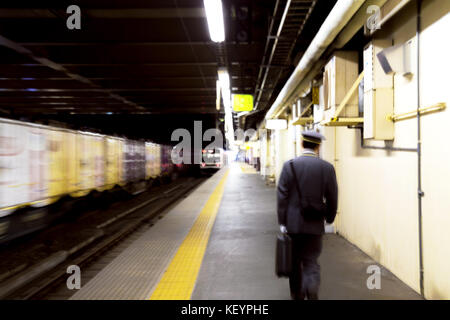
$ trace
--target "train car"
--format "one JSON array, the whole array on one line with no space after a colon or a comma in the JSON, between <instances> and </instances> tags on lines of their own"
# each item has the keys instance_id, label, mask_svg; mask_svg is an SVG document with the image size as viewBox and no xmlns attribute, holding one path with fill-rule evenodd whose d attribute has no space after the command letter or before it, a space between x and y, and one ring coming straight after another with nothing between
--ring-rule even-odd
<instances>
[{"instance_id":1,"label":"train car","mask_svg":"<svg viewBox=\"0 0 450 320\"><path fill-rule=\"evenodd\" d=\"M162 173L161 154L161 145L157 144L154 144L153 153L154 151L154 156L153 173L154 177L161 177Z\"/></svg>"},{"instance_id":2,"label":"train car","mask_svg":"<svg viewBox=\"0 0 450 320\"><path fill-rule=\"evenodd\" d=\"M123 168L125 176L125 180L128 182L134 182L144 180L146 176L146 168L145 147L145 143L132 140L125 140L125 148L123 153L124 157Z\"/></svg>"},{"instance_id":3,"label":"train car","mask_svg":"<svg viewBox=\"0 0 450 320\"><path fill-rule=\"evenodd\" d=\"M180 173L184 173L188 167L184 164L174 164L171 157L172 147L149 142L139 141L102 135L89 132L65 129L0 118L0 243L41 228L63 212L54 213L58 206L48 206L64 197L64 203L80 199L94 191L100 192L119 187L133 194L142 192L150 185L149 181L167 182L175 179ZM56 208L49 216L50 208ZM13 213L23 208L17 215Z\"/></svg>"},{"instance_id":4,"label":"train car","mask_svg":"<svg viewBox=\"0 0 450 320\"><path fill-rule=\"evenodd\" d=\"M123 188L127 183L126 177L125 164L125 153L126 139L120 139L118 142L119 146L118 147L119 159L118 163L119 167L118 166L119 176L119 186Z\"/></svg>"},{"instance_id":5,"label":"train car","mask_svg":"<svg viewBox=\"0 0 450 320\"><path fill-rule=\"evenodd\" d=\"M85 196L95 189L95 161L94 138L90 133L86 132L80 132L76 135L75 154L76 186L70 196L77 197L81 197Z\"/></svg>"},{"instance_id":6,"label":"train car","mask_svg":"<svg viewBox=\"0 0 450 320\"><path fill-rule=\"evenodd\" d=\"M63 195L67 193L69 189L68 180L68 141L67 141L69 133L64 131L53 128L48 128L46 131L48 162L48 173L49 177L48 182L48 198L51 199L50 202L55 202Z\"/></svg>"},{"instance_id":7,"label":"train car","mask_svg":"<svg viewBox=\"0 0 450 320\"><path fill-rule=\"evenodd\" d=\"M161 171L160 176L167 180L175 180L180 176L189 173L194 174L189 169L191 168L190 164L186 164L181 161L181 163L178 162L179 158L183 159L183 150L178 151L175 147L164 145L166 146L161 146L161 167L160 165ZM175 156L178 159L171 159Z\"/></svg>"},{"instance_id":8,"label":"train car","mask_svg":"<svg viewBox=\"0 0 450 320\"><path fill-rule=\"evenodd\" d=\"M28 125L13 120L0 119L0 217L5 216L17 209L27 205L36 205L43 204L48 192L47 179L48 172L47 167L46 138L46 130L38 126Z\"/></svg>"},{"instance_id":9,"label":"train car","mask_svg":"<svg viewBox=\"0 0 450 320\"><path fill-rule=\"evenodd\" d=\"M148 142L137 141L106 136L89 132L69 130L5 119L0 119L0 217L8 215L15 210L24 206L40 207L54 202L63 196L68 195L76 198L85 196L95 190L99 192L110 189L117 185L124 187L130 184L162 177L172 180L186 168L184 164L174 165L171 159L172 147Z\"/></svg>"},{"instance_id":10,"label":"train car","mask_svg":"<svg viewBox=\"0 0 450 320\"><path fill-rule=\"evenodd\" d=\"M153 145L154 144L150 142L146 142L145 145L145 163L146 175L146 179L149 180L153 178L153 168L154 160L152 151Z\"/></svg>"},{"instance_id":11,"label":"train car","mask_svg":"<svg viewBox=\"0 0 450 320\"><path fill-rule=\"evenodd\" d=\"M142 153L141 146L137 141L127 139L125 142L125 146L123 154L124 164L123 168L125 176L125 180L128 182L138 181L144 177L145 177L145 173L142 175L143 172L145 172L145 168L141 168L143 164L141 160Z\"/></svg>"},{"instance_id":12,"label":"train car","mask_svg":"<svg viewBox=\"0 0 450 320\"><path fill-rule=\"evenodd\" d=\"M146 179L151 181L158 180L161 174L161 146L155 143L151 142L146 142L145 145L146 155L145 153L146 169Z\"/></svg>"},{"instance_id":13,"label":"train car","mask_svg":"<svg viewBox=\"0 0 450 320\"><path fill-rule=\"evenodd\" d=\"M171 153L172 149L170 146L164 145L160 147L160 165L161 169L160 174L163 178L170 178L171 175L173 171L173 164L171 160Z\"/></svg>"},{"instance_id":14,"label":"train car","mask_svg":"<svg viewBox=\"0 0 450 320\"><path fill-rule=\"evenodd\" d=\"M102 135L94 135L92 138L92 150L93 172L94 186L95 190L101 192L106 190L106 178L105 180L106 173L105 168L106 170L106 158L105 151L106 137Z\"/></svg>"},{"instance_id":15,"label":"train car","mask_svg":"<svg viewBox=\"0 0 450 320\"><path fill-rule=\"evenodd\" d=\"M200 165L200 169L205 170L218 170L225 166L227 163L227 157L225 152L224 149L220 148L215 148L217 149L207 149L209 150L203 149L202 152L202 161Z\"/></svg>"},{"instance_id":16,"label":"train car","mask_svg":"<svg viewBox=\"0 0 450 320\"><path fill-rule=\"evenodd\" d=\"M146 167L145 146L145 142L143 141L136 141L135 148L135 166L136 170L135 177L136 181L139 181L146 180Z\"/></svg>"},{"instance_id":17,"label":"train car","mask_svg":"<svg viewBox=\"0 0 450 320\"><path fill-rule=\"evenodd\" d=\"M123 139L112 137L106 137L104 145L105 151L105 189L108 190L113 188L117 185L121 185L121 156Z\"/></svg>"},{"instance_id":18,"label":"train car","mask_svg":"<svg viewBox=\"0 0 450 320\"><path fill-rule=\"evenodd\" d=\"M124 143L122 171L123 171L126 183L125 190L131 193L136 194L144 191L146 187L146 166L147 168L146 159L146 151L145 142L126 139Z\"/></svg>"}]
</instances>

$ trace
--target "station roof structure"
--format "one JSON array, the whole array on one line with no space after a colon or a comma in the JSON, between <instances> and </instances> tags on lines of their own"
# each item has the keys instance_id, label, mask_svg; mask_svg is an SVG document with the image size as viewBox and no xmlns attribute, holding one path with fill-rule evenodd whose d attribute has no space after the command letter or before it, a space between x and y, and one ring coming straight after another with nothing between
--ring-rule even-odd
<instances>
[{"instance_id":1,"label":"station roof structure","mask_svg":"<svg viewBox=\"0 0 450 320\"><path fill-rule=\"evenodd\" d=\"M156 124L171 122L178 126L187 119L209 119L213 123L223 116L223 105L220 111L216 110L216 84L218 67L226 67L230 73L232 93L253 94L257 110L245 119L249 120L267 110L336 1L276 0L223 0L226 41L220 45L211 41L202 0L133 0L121 1L99 0L69 1L33 1L18 0L0 3L0 116L41 118L45 117L68 122L80 121L98 127L115 127L129 120L136 131L138 126L148 127L148 121L133 122L138 115L143 119L157 119ZM67 7L74 4L81 8L81 30L69 30L65 24L68 18ZM235 116L236 126L243 125Z\"/></svg>"}]
</instances>

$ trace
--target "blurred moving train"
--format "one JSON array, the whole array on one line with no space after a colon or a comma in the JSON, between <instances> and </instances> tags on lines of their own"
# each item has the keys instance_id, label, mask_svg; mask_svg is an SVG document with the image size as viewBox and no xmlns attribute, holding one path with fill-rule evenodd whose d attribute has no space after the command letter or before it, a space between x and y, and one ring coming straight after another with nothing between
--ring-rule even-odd
<instances>
[{"instance_id":1,"label":"blurred moving train","mask_svg":"<svg viewBox=\"0 0 450 320\"><path fill-rule=\"evenodd\" d=\"M171 160L172 147L149 142L133 140L87 132L47 126L0 118L0 239L11 236L8 230L12 222L5 217L14 216L18 209L27 208L45 207L66 196L73 198L84 197L92 191L101 192L119 187L136 194L152 181L171 180L187 169L185 164L174 165Z\"/></svg>"}]
</instances>

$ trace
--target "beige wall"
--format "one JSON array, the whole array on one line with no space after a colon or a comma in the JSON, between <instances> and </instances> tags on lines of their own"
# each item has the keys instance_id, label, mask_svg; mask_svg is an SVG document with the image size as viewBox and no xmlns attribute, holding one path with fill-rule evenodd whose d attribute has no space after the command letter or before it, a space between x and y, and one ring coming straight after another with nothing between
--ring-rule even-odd
<instances>
[{"instance_id":1,"label":"beige wall","mask_svg":"<svg viewBox=\"0 0 450 320\"><path fill-rule=\"evenodd\" d=\"M260 138L259 136L260 148L261 156L260 161L261 169L260 171L261 175L265 177L269 175L270 160L268 156L269 152L269 136L268 138L269 133L268 130L260 130Z\"/></svg>"},{"instance_id":2,"label":"beige wall","mask_svg":"<svg viewBox=\"0 0 450 320\"><path fill-rule=\"evenodd\" d=\"M424 222L424 248L425 290L426 296L433 299L450 299L450 195L450 110L426 116L422 118L423 162L423 170L422 174L423 188L426 194L423 201ZM450 108L450 82L448 78L450 74L449 40L450 24L450 1L425 1L423 12L423 24L425 29L422 34L421 50L422 94L422 105L426 106L439 102L447 102L447 108Z\"/></svg>"},{"instance_id":3,"label":"beige wall","mask_svg":"<svg viewBox=\"0 0 450 320\"><path fill-rule=\"evenodd\" d=\"M275 171L274 171L276 179L277 184L284 162L292 158L290 156L292 149L290 142L289 144L289 140L288 129L285 130L274 130L274 137L273 144L274 142L275 162L274 160L275 167Z\"/></svg>"},{"instance_id":4,"label":"beige wall","mask_svg":"<svg viewBox=\"0 0 450 320\"><path fill-rule=\"evenodd\" d=\"M362 150L359 146L359 131L343 128L337 128L334 135L334 128L329 128L327 135L328 140L323 147L331 155L334 148L329 138L336 138L336 166L339 188L339 213L335 224L338 232L355 244L373 258L388 268L408 285L418 290L419 269L417 227L417 157L415 153L388 153L384 151L372 150ZM333 157L323 157L333 164ZM411 136L411 143L414 143L414 136Z\"/></svg>"},{"instance_id":5,"label":"beige wall","mask_svg":"<svg viewBox=\"0 0 450 320\"><path fill-rule=\"evenodd\" d=\"M324 128L327 139L323 146L322 156L333 164L335 152L337 157L336 167L339 186L339 212L336 223L338 232L386 267L416 291L420 291L419 276L418 203L417 195L418 181L418 158L416 153L384 151L361 149L359 131L346 128ZM431 299L450 299L450 220L450 146L450 110L423 116L421 124L423 148L422 178L425 195L423 199L423 245L425 277L425 297ZM444 101L450 108L450 89L448 77L450 71L449 42L445 39L450 31L450 1L424 1L423 14L423 31L421 37L421 106L425 107ZM401 13L401 17L394 17L391 22L383 27L384 36L392 37L395 45L412 39L415 48L415 9L413 4ZM414 110L416 106L416 71L411 79L395 75L395 113ZM394 147L416 148L417 143L417 119L396 122ZM366 141L371 145L384 146L382 141ZM416 60L414 56L413 67L415 71Z\"/></svg>"}]
</instances>

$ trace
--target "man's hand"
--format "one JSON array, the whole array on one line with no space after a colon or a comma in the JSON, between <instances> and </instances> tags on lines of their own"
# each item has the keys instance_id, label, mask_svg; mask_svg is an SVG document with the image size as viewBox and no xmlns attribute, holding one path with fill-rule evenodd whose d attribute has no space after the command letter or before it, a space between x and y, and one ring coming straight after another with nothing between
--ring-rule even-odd
<instances>
[{"instance_id":1,"label":"man's hand","mask_svg":"<svg viewBox=\"0 0 450 320\"><path fill-rule=\"evenodd\" d=\"M283 234L287 233L287 230L285 226L284 225L280 225L280 230L282 234L283 232Z\"/></svg>"}]
</instances>

